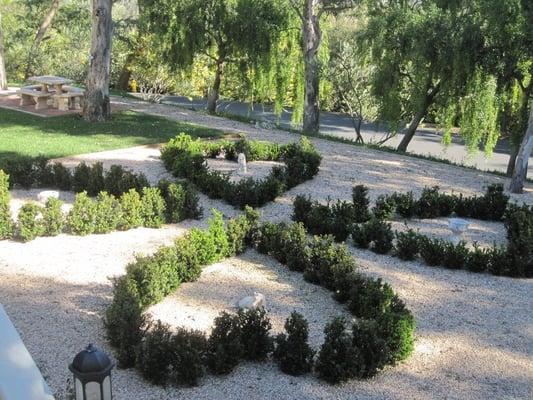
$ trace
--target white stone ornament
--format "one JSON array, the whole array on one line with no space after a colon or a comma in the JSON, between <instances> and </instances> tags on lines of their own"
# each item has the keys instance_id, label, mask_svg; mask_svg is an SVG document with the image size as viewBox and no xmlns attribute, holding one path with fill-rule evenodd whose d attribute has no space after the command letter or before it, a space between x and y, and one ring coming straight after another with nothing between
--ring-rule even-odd
<instances>
[{"instance_id":1,"label":"white stone ornament","mask_svg":"<svg viewBox=\"0 0 533 400\"><path fill-rule=\"evenodd\" d=\"M468 221L465 220L460 218L451 218L448 220L449 224L449 228L452 232L452 236L451 241L455 244L457 245L460 241L462 237L462 235L467 229L469 225Z\"/></svg>"},{"instance_id":2,"label":"white stone ornament","mask_svg":"<svg viewBox=\"0 0 533 400\"><path fill-rule=\"evenodd\" d=\"M238 164L238 173L241 174L247 174L247 163L245 155L243 153L239 153L238 156L237 160Z\"/></svg>"},{"instance_id":3,"label":"white stone ornament","mask_svg":"<svg viewBox=\"0 0 533 400\"><path fill-rule=\"evenodd\" d=\"M255 291L253 296L247 296L238 301L237 308L247 310L252 310L266 307L266 303L265 296L262 294Z\"/></svg>"},{"instance_id":4,"label":"white stone ornament","mask_svg":"<svg viewBox=\"0 0 533 400\"><path fill-rule=\"evenodd\" d=\"M58 191L48 190L47 191L43 191L38 194L38 201L44 204L50 198L54 198L58 199L59 197L59 193Z\"/></svg>"}]
</instances>

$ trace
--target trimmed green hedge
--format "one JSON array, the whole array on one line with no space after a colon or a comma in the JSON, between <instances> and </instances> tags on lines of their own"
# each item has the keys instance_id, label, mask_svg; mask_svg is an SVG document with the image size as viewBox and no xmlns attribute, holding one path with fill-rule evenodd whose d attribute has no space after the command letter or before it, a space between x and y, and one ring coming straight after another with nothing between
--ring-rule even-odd
<instances>
[{"instance_id":1,"label":"trimmed green hedge","mask_svg":"<svg viewBox=\"0 0 533 400\"><path fill-rule=\"evenodd\" d=\"M144 316L145 310L171 293L182 283L197 280L203 266L243 252L249 245L296 270L303 271L305 280L324 286L360 320L347 335L357 357L349 362L358 367L345 369L344 364L336 361L336 342L329 343L327 338L319 353L318 376L332 383L347 379L373 376L387 364L393 364L408 357L413 350L415 319L388 284L359 274L353 258L344 246L336 244L330 236L307 238L302 224L258 224L258 213L247 207L245 214L224 224L221 214L215 211L206 230L193 229L173 246L160 248L153 256L140 256L127 267L126 274L115 280L112 303L106 311L105 324L110 342L116 349L117 360L122 367L137 366L146 378L155 383L177 382L195 384L206 368L217 374L228 373L243 359L263 360L273 349L269 334L270 324L264 313L230 315L223 312L216 320L212 335L206 341L195 335L197 347L185 340L182 328L179 340L158 322L154 323ZM273 354L282 370L292 374L301 374L311 370L314 352L307 345L307 323L293 314L286 325L288 335L282 334L276 340L278 348ZM181 354L186 350L181 346L186 346L188 354L194 355L191 368L194 373L189 379L177 379L184 373L178 363L173 362L173 354ZM325 377L319 364L335 365L338 373ZM164 376L154 376L150 373L156 367ZM292 342L290 353L282 351Z\"/></svg>"},{"instance_id":2,"label":"trimmed green hedge","mask_svg":"<svg viewBox=\"0 0 533 400\"><path fill-rule=\"evenodd\" d=\"M241 208L246 206L259 207L273 200L287 190L307 180L311 179L318 173L321 157L307 138L303 137L300 142L283 145L242 139L236 142L224 141L217 141L211 142L198 139L193 140L191 136L182 133L166 145L161 152L161 157L166 168L176 176L188 179L210 198L221 199L234 206ZM273 160L285 162L285 167L274 167L269 175L261 180L245 179L235 183L230 182L229 177L222 173L209 169L205 162L206 157L213 158L223 154L227 159L235 160L237 156L241 152L246 155L248 161L261 160Z\"/></svg>"},{"instance_id":3,"label":"trimmed green hedge","mask_svg":"<svg viewBox=\"0 0 533 400\"><path fill-rule=\"evenodd\" d=\"M62 202L54 198L49 199L44 207L32 202L26 203L20 210L16 225L12 220L10 210L9 177L0 169L0 240L17 237L24 241L29 241L39 236L55 236L63 232L68 232L75 235L86 235L94 233L102 234L111 232L118 229L125 230L142 226L152 228L159 228L164 222L171 223L176 223L189 218L197 218L203 213L198 204L198 195L191 185L187 183L171 183L167 181L161 181L158 188L144 187L140 194L134 189L130 189L118 198L104 191L100 192L94 200L84 191L77 194L73 206L67 216L61 210Z\"/></svg>"},{"instance_id":4,"label":"trimmed green hedge","mask_svg":"<svg viewBox=\"0 0 533 400\"><path fill-rule=\"evenodd\" d=\"M364 186L353 187L353 202L340 201L323 204L303 196L296 196L293 207L293 220L304 224L307 230L313 234L330 234L339 242L347 240L350 236L357 247L371 250L380 254L390 253L404 260L413 260L419 257L429 266L441 266L454 269L464 269L474 272L483 272L514 277L533 277L533 208L526 205L520 207L509 203L501 185L490 185L483 196L466 197L461 195L439 193L438 187L425 188L419 198L415 199L412 192L380 196L370 212L368 205L367 190ZM386 221L396 213L405 218L416 216L420 218L431 218L450 216L453 212L460 216L488 220L503 221L507 230L508 247L494 246L488 249L481 249L476 245L472 250L466 247L465 241L455 245L445 240L430 238L410 230L406 232L394 232Z\"/></svg>"}]
</instances>

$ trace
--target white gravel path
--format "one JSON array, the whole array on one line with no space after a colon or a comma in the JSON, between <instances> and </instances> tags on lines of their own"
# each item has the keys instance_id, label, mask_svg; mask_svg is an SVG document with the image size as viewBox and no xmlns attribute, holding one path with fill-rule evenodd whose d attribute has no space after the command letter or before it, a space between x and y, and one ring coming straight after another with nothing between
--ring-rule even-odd
<instances>
[{"instance_id":1,"label":"white gravel path","mask_svg":"<svg viewBox=\"0 0 533 400\"><path fill-rule=\"evenodd\" d=\"M227 377L206 377L199 388L155 387L147 383L133 370L118 370L113 373L115 399L488 399L533 399L533 281L427 267L418 262L406 262L350 247L364 272L388 281L405 301L417 319L417 340L415 354L406 362L388 369L372 380L351 382L337 387L326 385L312 377L296 378L281 374L273 364L243 364ZM150 253L162 244L167 244L193 226L205 226L208 211L202 221L189 221L155 230L145 228L86 237L61 235L54 238L40 238L26 244L0 240L0 299L32 355L45 374L58 399L64 398L69 375L67 366L74 354L90 341L109 352L101 319L111 295L109 276L123 273L134 252ZM219 309L231 309L239 297L255 290L265 292L276 332L292 309L298 309L310 319L313 343L320 343L323 323L332 315L344 312L325 291L307 283L275 262L252 251L209 267L198 283L186 285L152 309L153 314L169 321L209 329L209 322ZM294 196L306 193L317 199L335 198L350 199L352 185L363 183L370 187L372 198L397 190L420 192L424 186L438 184L445 190L453 190L467 194L482 193L485 185L506 180L488 174L322 140L312 140L324 158L320 172L315 179L296 187L262 209L263 219L289 220ZM244 131L252 138L282 142L294 140L296 136L280 131L258 130L248 125L165 106L138 103L135 108L232 131ZM120 163L146 173L152 182L166 174L157 158L157 147L143 147L77 157L74 161L106 159L110 164ZM505 242L505 232L500 224L475 221L468 240ZM446 235L442 220L430 221L409 222L425 233ZM200 197L205 211L215 206L230 218L238 212L224 203ZM17 190L12 193L15 204L25 198L36 198L36 193ZM533 205L533 186L528 184L526 194L512 198Z\"/></svg>"}]
</instances>

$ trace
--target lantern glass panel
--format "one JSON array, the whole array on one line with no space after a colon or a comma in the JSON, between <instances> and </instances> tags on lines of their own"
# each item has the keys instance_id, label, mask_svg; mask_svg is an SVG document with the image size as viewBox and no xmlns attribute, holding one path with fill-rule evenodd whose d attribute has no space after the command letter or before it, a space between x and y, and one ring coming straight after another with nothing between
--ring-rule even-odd
<instances>
[{"instance_id":1,"label":"lantern glass panel","mask_svg":"<svg viewBox=\"0 0 533 400\"><path fill-rule=\"evenodd\" d=\"M111 386L111 376L107 376L102 383L103 395L103 400L110 400L112 399Z\"/></svg>"},{"instance_id":2,"label":"lantern glass panel","mask_svg":"<svg viewBox=\"0 0 533 400\"><path fill-rule=\"evenodd\" d=\"M83 392L83 386L80 380L76 378L75 379L75 386L76 400L82 400L84 399Z\"/></svg>"},{"instance_id":3,"label":"lantern glass panel","mask_svg":"<svg viewBox=\"0 0 533 400\"><path fill-rule=\"evenodd\" d=\"M97 382L89 382L85 385L86 395L86 396L84 400L102 400L101 393L100 384Z\"/></svg>"}]
</instances>

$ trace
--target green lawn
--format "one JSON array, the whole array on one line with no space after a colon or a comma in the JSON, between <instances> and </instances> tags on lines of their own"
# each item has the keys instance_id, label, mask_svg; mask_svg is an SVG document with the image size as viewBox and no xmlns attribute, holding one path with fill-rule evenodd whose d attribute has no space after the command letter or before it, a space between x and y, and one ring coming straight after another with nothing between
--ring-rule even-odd
<instances>
[{"instance_id":1,"label":"green lawn","mask_svg":"<svg viewBox=\"0 0 533 400\"><path fill-rule=\"evenodd\" d=\"M128 111L114 114L111 121L103 123L89 123L74 115L61 117L43 118L0 108L0 165L4 160L38 156L50 158L129 147L140 145L165 142L182 132L198 137L219 137L223 135L222 131L201 126L179 122L164 118Z\"/></svg>"}]
</instances>

